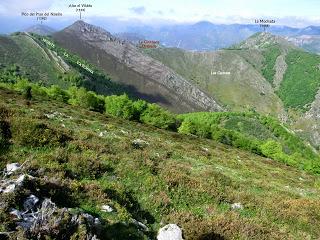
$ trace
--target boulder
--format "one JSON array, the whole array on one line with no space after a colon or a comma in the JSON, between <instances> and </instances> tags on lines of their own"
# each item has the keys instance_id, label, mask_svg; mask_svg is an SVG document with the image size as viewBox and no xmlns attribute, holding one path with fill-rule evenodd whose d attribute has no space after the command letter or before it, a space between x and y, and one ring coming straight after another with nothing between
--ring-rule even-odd
<instances>
[{"instance_id":1,"label":"boulder","mask_svg":"<svg viewBox=\"0 0 320 240\"><path fill-rule=\"evenodd\" d=\"M25 174L21 175L16 179L14 180L9 179L5 180L1 180L0 183L0 193L9 193L14 192L17 188L22 186L26 179L26 178L31 179L33 179L33 177L29 175Z\"/></svg>"},{"instance_id":2,"label":"boulder","mask_svg":"<svg viewBox=\"0 0 320 240\"><path fill-rule=\"evenodd\" d=\"M182 235L182 231L179 226L178 226L175 224L169 224L159 229L157 237L157 240L183 240Z\"/></svg>"}]
</instances>

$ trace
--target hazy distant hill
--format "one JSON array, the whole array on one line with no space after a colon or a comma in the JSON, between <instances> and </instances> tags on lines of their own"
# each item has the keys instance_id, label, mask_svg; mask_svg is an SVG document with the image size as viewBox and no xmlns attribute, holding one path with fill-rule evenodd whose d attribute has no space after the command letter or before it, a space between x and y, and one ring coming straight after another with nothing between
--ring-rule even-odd
<instances>
[{"instance_id":1,"label":"hazy distant hill","mask_svg":"<svg viewBox=\"0 0 320 240\"><path fill-rule=\"evenodd\" d=\"M129 27L126 34L133 34L133 33L145 36L148 39L152 39L159 40L164 46L181 48L187 50L194 50L201 51L221 49L238 43L244 40L254 34L261 31L261 29L258 25L248 24L214 24L207 21L203 21L195 24L180 24L171 26L157 27L144 26L142 27ZM284 26L272 26L266 30L273 34L284 36L316 35L320 35L320 27L312 26L304 28L295 28Z\"/></svg>"},{"instance_id":2,"label":"hazy distant hill","mask_svg":"<svg viewBox=\"0 0 320 240\"><path fill-rule=\"evenodd\" d=\"M36 25L32 26L24 30L25 32L34 33L40 35L45 35L43 36L54 34L52 33L56 32L56 30L48 26L44 25Z\"/></svg>"},{"instance_id":3,"label":"hazy distant hill","mask_svg":"<svg viewBox=\"0 0 320 240\"><path fill-rule=\"evenodd\" d=\"M139 44L139 42L146 39L143 35L135 33L129 33L123 32L125 33L118 33L114 35L116 37L123 40L128 41L134 44Z\"/></svg>"},{"instance_id":4,"label":"hazy distant hill","mask_svg":"<svg viewBox=\"0 0 320 240\"><path fill-rule=\"evenodd\" d=\"M320 35L298 35L300 36L287 37L286 39L296 45L308 51L320 54Z\"/></svg>"}]
</instances>

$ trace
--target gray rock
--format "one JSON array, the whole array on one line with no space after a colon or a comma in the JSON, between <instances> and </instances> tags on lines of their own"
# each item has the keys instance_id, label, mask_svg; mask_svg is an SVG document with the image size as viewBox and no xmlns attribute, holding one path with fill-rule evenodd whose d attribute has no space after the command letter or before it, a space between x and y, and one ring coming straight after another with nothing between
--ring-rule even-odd
<instances>
[{"instance_id":1,"label":"gray rock","mask_svg":"<svg viewBox=\"0 0 320 240\"><path fill-rule=\"evenodd\" d=\"M111 206L107 205L103 205L102 204L101 209L103 212L109 212L107 213L113 212L113 208Z\"/></svg>"},{"instance_id":2,"label":"gray rock","mask_svg":"<svg viewBox=\"0 0 320 240\"><path fill-rule=\"evenodd\" d=\"M5 186L0 188L0 194L1 192L5 193L9 193L14 192L16 188L16 184L12 183L14 184L9 184Z\"/></svg>"},{"instance_id":3,"label":"gray rock","mask_svg":"<svg viewBox=\"0 0 320 240\"><path fill-rule=\"evenodd\" d=\"M33 177L29 175L25 174L24 175L20 175L16 180L10 180L12 179L4 180L0 181L0 193L9 193L14 192L17 188L22 186L26 178L31 179L33 179Z\"/></svg>"},{"instance_id":4,"label":"gray rock","mask_svg":"<svg viewBox=\"0 0 320 240\"><path fill-rule=\"evenodd\" d=\"M149 144L147 141L139 139L136 139L132 141L132 145L134 148L141 149L147 147Z\"/></svg>"},{"instance_id":5,"label":"gray rock","mask_svg":"<svg viewBox=\"0 0 320 240\"><path fill-rule=\"evenodd\" d=\"M175 224L169 224L159 229L157 237L157 240L183 240L182 235L182 230Z\"/></svg>"},{"instance_id":6,"label":"gray rock","mask_svg":"<svg viewBox=\"0 0 320 240\"><path fill-rule=\"evenodd\" d=\"M34 208L39 201L39 197L38 199L35 195L30 195L24 202L23 204L24 208L26 211L30 211L30 210L34 209Z\"/></svg>"},{"instance_id":7,"label":"gray rock","mask_svg":"<svg viewBox=\"0 0 320 240\"><path fill-rule=\"evenodd\" d=\"M234 203L231 205L231 209L235 210L239 210L243 209L243 207L241 203Z\"/></svg>"},{"instance_id":8,"label":"gray rock","mask_svg":"<svg viewBox=\"0 0 320 240\"><path fill-rule=\"evenodd\" d=\"M140 222L135 219L132 219L133 224L134 224L138 227L144 231L148 231L149 229L146 225Z\"/></svg>"},{"instance_id":9,"label":"gray rock","mask_svg":"<svg viewBox=\"0 0 320 240\"><path fill-rule=\"evenodd\" d=\"M22 166L18 163L9 163L11 164L7 164L6 167L6 175L10 175L15 172L19 170L21 167Z\"/></svg>"},{"instance_id":10,"label":"gray rock","mask_svg":"<svg viewBox=\"0 0 320 240\"><path fill-rule=\"evenodd\" d=\"M19 219L22 219L22 214L24 214L20 211L16 209L12 208L11 208L9 213Z\"/></svg>"}]
</instances>

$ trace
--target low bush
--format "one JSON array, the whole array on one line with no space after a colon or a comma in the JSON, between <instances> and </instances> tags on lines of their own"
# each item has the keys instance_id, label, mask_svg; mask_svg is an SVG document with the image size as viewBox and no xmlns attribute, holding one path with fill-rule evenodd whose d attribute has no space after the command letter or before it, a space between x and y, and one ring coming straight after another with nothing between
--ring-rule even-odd
<instances>
[{"instance_id":1,"label":"low bush","mask_svg":"<svg viewBox=\"0 0 320 240\"><path fill-rule=\"evenodd\" d=\"M46 146L47 145L60 146L66 143L70 138L67 133L49 127L44 123L40 121L35 119L25 118L16 118L12 123L11 128L12 138L15 143L19 145L25 146L38 147Z\"/></svg>"},{"instance_id":2,"label":"low bush","mask_svg":"<svg viewBox=\"0 0 320 240\"><path fill-rule=\"evenodd\" d=\"M92 91L88 91L84 88L71 87L68 91L70 98L68 101L69 104L74 105L80 106L82 107L93 111L102 112L104 111L104 98L97 95L93 92Z\"/></svg>"},{"instance_id":3,"label":"low bush","mask_svg":"<svg viewBox=\"0 0 320 240\"><path fill-rule=\"evenodd\" d=\"M67 91L66 91L55 85L53 85L49 88L47 88L47 93L50 98L67 103L70 97Z\"/></svg>"},{"instance_id":4,"label":"low bush","mask_svg":"<svg viewBox=\"0 0 320 240\"><path fill-rule=\"evenodd\" d=\"M175 115L155 104L148 104L148 105L145 111L141 114L140 119L141 122L160 128L165 129L177 131L177 126L178 125L177 120L175 117Z\"/></svg>"},{"instance_id":5,"label":"low bush","mask_svg":"<svg viewBox=\"0 0 320 240\"><path fill-rule=\"evenodd\" d=\"M178 127L178 132L184 134L196 134L196 124L193 122L189 120L183 120L181 124L179 128Z\"/></svg>"},{"instance_id":6,"label":"low bush","mask_svg":"<svg viewBox=\"0 0 320 240\"><path fill-rule=\"evenodd\" d=\"M140 119L141 114L147 109L148 105L146 101L142 100L138 100L133 102L134 114L134 120L135 120L139 121Z\"/></svg>"},{"instance_id":7,"label":"low bush","mask_svg":"<svg viewBox=\"0 0 320 240\"><path fill-rule=\"evenodd\" d=\"M105 164L92 153L89 152L91 151L86 151L81 154L82 155L73 154L69 155L67 164L65 164L68 171L70 171L72 178L79 179L95 179L100 177L106 172L109 170L108 166Z\"/></svg>"},{"instance_id":8,"label":"low bush","mask_svg":"<svg viewBox=\"0 0 320 240\"><path fill-rule=\"evenodd\" d=\"M280 155L283 151L282 152L282 147L280 143L273 140L268 140L268 141L261 145L261 150L264 155L271 158L274 158Z\"/></svg>"},{"instance_id":9,"label":"low bush","mask_svg":"<svg viewBox=\"0 0 320 240\"><path fill-rule=\"evenodd\" d=\"M132 120L134 117L135 110L133 106L133 101L129 99L129 98L125 93L124 95L118 96L114 95L105 97L105 108L106 112L114 116L123 118L128 120Z\"/></svg>"}]
</instances>

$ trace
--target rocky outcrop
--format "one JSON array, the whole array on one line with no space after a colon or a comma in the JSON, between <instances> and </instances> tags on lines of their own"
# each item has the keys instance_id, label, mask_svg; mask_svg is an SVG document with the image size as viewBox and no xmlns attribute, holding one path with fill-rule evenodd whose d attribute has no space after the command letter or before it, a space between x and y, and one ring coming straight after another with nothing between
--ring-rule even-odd
<instances>
[{"instance_id":1,"label":"rocky outcrop","mask_svg":"<svg viewBox=\"0 0 320 240\"><path fill-rule=\"evenodd\" d=\"M142 53L135 45L115 37L103 29L86 23L82 21L77 22L60 32L53 35L54 39L62 46L78 54L83 58L103 69L106 73L111 75L112 79L126 85L131 86L138 96L147 100L158 103L176 112L183 112L199 110L216 111L222 111L223 109L214 99L190 83L188 81L160 62Z\"/></svg>"},{"instance_id":2,"label":"rocky outcrop","mask_svg":"<svg viewBox=\"0 0 320 240\"><path fill-rule=\"evenodd\" d=\"M273 80L273 84L274 84L276 90L278 90L283 79L285 73L287 69L287 65L285 61L286 55L286 54L282 53L284 54L279 55L276 60L275 67L275 75Z\"/></svg>"},{"instance_id":3,"label":"rocky outcrop","mask_svg":"<svg viewBox=\"0 0 320 240\"><path fill-rule=\"evenodd\" d=\"M51 239L79 239L98 240L97 234L101 231L101 224L100 220L87 213L81 212L76 212L71 209L59 207L48 198L38 195L39 192L32 193L25 197L25 191L32 191L32 186L39 178L26 174L22 174L22 165L15 163L11 163L6 166L4 177L0 181L0 212L8 214L16 228L14 231L4 232L0 232L0 239L47 239L48 236ZM7 202L11 195L16 202ZM18 208L9 207L14 205L19 206Z\"/></svg>"}]
</instances>

